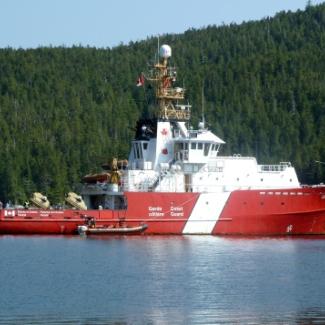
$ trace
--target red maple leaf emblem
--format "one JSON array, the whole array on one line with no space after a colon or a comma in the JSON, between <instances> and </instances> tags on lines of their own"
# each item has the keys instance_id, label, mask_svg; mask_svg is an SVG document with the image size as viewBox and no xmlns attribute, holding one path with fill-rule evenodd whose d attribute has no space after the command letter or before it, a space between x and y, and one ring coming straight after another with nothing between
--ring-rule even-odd
<instances>
[{"instance_id":1,"label":"red maple leaf emblem","mask_svg":"<svg viewBox=\"0 0 325 325\"><path fill-rule=\"evenodd\" d=\"M168 133L167 129L165 127L161 132L162 135L166 136Z\"/></svg>"}]
</instances>

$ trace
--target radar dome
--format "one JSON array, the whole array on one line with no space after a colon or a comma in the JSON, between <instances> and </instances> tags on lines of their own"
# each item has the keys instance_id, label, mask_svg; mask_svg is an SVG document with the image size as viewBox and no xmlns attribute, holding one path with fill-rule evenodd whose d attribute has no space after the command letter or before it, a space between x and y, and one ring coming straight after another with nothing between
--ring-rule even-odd
<instances>
[{"instance_id":1,"label":"radar dome","mask_svg":"<svg viewBox=\"0 0 325 325\"><path fill-rule=\"evenodd\" d=\"M160 49L159 53L160 57L161 57L165 59L166 59L170 57L171 57L172 51L170 46L165 44L161 46Z\"/></svg>"}]
</instances>

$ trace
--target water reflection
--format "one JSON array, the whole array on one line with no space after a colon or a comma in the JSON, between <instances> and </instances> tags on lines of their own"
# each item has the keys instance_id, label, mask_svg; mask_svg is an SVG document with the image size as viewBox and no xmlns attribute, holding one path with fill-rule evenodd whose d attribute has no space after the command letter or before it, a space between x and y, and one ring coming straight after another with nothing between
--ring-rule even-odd
<instances>
[{"instance_id":1,"label":"water reflection","mask_svg":"<svg viewBox=\"0 0 325 325\"><path fill-rule=\"evenodd\" d=\"M155 311L148 315L137 315L133 316L129 315L114 318L106 315L92 316L86 316L82 315L78 316L38 315L10 316L0 316L0 325L12 325L21 324L28 325L47 324L51 325L58 324L73 324L86 325L90 324L99 325L105 324L109 325L150 324L248 324L253 325L258 324L273 325L284 324L288 325L293 324L302 324L300 325L311 324L320 325L325 323L325 310L312 309L308 309L297 314L288 312L282 314L274 313L259 314L249 313L244 313L232 311L202 310L195 310L186 315L175 311Z\"/></svg>"},{"instance_id":2,"label":"water reflection","mask_svg":"<svg viewBox=\"0 0 325 325\"><path fill-rule=\"evenodd\" d=\"M325 241L321 238L263 238L180 236L89 237L13 236L0 236L0 324L188 324L325 324L325 283L322 276L325 265Z\"/></svg>"}]
</instances>

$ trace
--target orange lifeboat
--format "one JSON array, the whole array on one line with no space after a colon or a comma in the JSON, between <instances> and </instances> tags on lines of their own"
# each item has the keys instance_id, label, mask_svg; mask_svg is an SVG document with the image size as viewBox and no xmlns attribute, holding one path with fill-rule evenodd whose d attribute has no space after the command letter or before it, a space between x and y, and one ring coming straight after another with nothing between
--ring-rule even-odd
<instances>
[{"instance_id":1,"label":"orange lifeboat","mask_svg":"<svg viewBox=\"0 0 325 325\"><path fill-rule=\"evenodd\" d=\"M89 174L83 177L82 181L85 183L107 183L110 181L111 175L110 173L99 173L97 174Z\"/></svg>"}]
</instances>

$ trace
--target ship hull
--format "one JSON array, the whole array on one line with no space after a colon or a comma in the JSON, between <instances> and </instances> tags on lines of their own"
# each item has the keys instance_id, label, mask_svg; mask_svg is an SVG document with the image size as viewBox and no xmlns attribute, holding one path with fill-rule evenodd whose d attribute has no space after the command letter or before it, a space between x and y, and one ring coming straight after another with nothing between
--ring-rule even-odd
<instances>
[{"instance_id":1,"label":"ship hull","mask_svg":"<svg viewBox=\"0 0 325 325\"><path fill-rule=\"evenodd\" d=\"M239 190L231 192L215 193L183 193L129 192L125 193L129 208L123 210L44 210L4 209L0 211L0 233L5 234L77 234L78 226L86 224L88 219L93 219L98 227L118 227L122 225L128 227L136 227L145 223L148 227L140 234L170 234L241 235L263 236L282 235L325 235L325 187L307 187L294 189L280 190Z\"/></svg>"}]
</instances>

